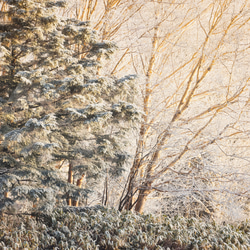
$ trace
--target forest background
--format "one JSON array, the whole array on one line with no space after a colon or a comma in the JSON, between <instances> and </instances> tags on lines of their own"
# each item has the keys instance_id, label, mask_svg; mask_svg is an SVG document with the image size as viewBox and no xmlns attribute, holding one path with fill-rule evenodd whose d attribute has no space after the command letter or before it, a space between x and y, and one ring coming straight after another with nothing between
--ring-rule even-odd
<instances>
[{"instance_id":1,"label":"forest background","mask_svg":"<svg viewBox=\"0 0 250 250\"><path fill-rule=\"evenodd\" d=\"M16 85L10 92L15 94L4 96L1 88L1 137L2 162L7 163L6 170L1 177L7 179L1 183L2 200L13 200L14 204L5 203L4 209L10 211L26 204L26 209L45 209L38 204L48 199L48 204L66 201L68 205L88 205L102 204L122 210L126 209L141 212L155 212L214 217L218 220L239 220L249 217L249 189L250 185L249 166L249 57L249 16L250 2L246 0L241 2L232 0L216 1L187 0L177 1L124 1L120 0L94 1L78 1L69 1L65 10L58 10L57 15L89 22L90 27L97 32L99 41L92 51L95 60L103 65L88 73L98 79L112 79L121 88L109 93L93 93L83 101L84 114L80 112L80 107L67 113L58 113L56 117L45 117L43 112L35 115L39 127L44 122L46 128L54 126L60 115L68 118L66 125L71 129L71 121L84 115L88 116L93 110L88 106L103 97L102 103L108 103L115 92L124 103L107 108L110 113L115 108L118 114L124 108L125 114L117 117L111 127L111 117L101 117L105 120L101 128L89 122L81 131L94 135L96 139L94 144L89 143L92 138L81 138L81 144L77 144L78 151L70 152L71 147L76 147L76 141L68 138L66 153L60 158L53 140L46 134L38 136L37 131L21 130L24 126L28 127L35 126L35 121L16 110L24 105L21 111L34 108L27 99L15 96ZM36 168L56 169L69 185L59 201L55 191L52 196L48 190L44 196L44 183L34 183L30 186L30 179L40 174L27 178L27 172L14 172L21 161L27 168L27 162ZM26 137L39 138L37 142L31 141L20 143L21 138L15 135L24 132ZM34 76L15 73L15 77L25 78L33 82ZM1 12L8 11L7 1L2 1ZM6 73L3 62L1 80L12 72ZM11 17L3 16L2 23L11 22ZM16 112L12 118L10 110L18 112L20 120L16 121ZM48 187L59 186L57 182L47 182ZM103 61L101 57L112 55L111 60ZM95 158L88 148L98 153L100 157ZM19 186L28 187L28 191L16 190ZM3 57L8 46L2 42ZM46 153L36 155L42 146ZM13 176L19 176L19 181L13 182ZM72 69L71 74L79 74L76 69ZM110 136L114 132L117 136L116 140ZM50 105L44 114L52 110ZM112 88L112 84L107 84L107 89ZM106 138L101 137L105 131ZM13 165L9 159L11 154ZM115 44L118 48L114 53ZM39 163L33 163L37 158ZM105 44L110 46L99 47Z\"/></svg>"}]
</instances>

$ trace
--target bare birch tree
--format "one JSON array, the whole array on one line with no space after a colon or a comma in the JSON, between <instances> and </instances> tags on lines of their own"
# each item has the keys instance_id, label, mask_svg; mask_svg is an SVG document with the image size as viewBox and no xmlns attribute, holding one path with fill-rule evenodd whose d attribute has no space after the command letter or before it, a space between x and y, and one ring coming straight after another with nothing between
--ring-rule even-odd
<instances>
[{"instance_id":1,"label":"bare birch tree","mask_svg":"<svg viewBox=\"0 0 250 250\"><path fill-rule=\"evenodd\" d=\"M246 151L250 148L247 139L249 131L249 119L247 120L247 108L249 104L249 72L246 66L249 62L247 56L249 52L249 44L247 38L249 21L248 0L239 4L234 1L223 1L195 2L185 1L178 3L167 4L162 1L155 1L151 6L150 10L155 9L152 20L153 26L140 38L151 37L151 50L143 54L142 49L138 47L139 60L133 59L137 71L144 75L145 82L142 86L143 109L144 114L140 129L134 161L130 171L126 187L121 199L119 209L131 209L135 205L135 211L142 212L148 196L154 191L168 192L166 187L172 172L176 172L185 177L195 170L190 168L183 172L177 166L185 158L201 152L208 151L217 156L217 161L221 155L216 151L220 151L225 156L240 158L238 162L243 161L248 162ZM235 170L234 174L224 167L222 161L217 163L216 175L220 175L220 180L235 181L236 175L241 177L245 173L243 168ZM231 141L240 144L244 151L234 146L230 149ZM249 190L244 189L244 195L249 197ZM218 187L212 191L223 191Z\"/></svg>"},{"instance_id":2,"label":"bare birch tree","mask_svg":"<svg viewBox=\"0 0 250 250\"><path fill-rule=\"evenodd\" d=\"M249 199L249 191L246 186L249 182L249 139L249 66L249 1L224 0L220 1L215 0L205 1L200 0L164 1L133 1L113 0L97 1L77 0L69 10L70 14L78 18L91 21L93 26L101 33L103 40L108 39L114 40L121 49L116 59L110 65L110 72L115 75L132 69L140 78L141 95L139 99L142 105L143 117L138 131L134 157L125 187L120 199L119 209L133 209L142 213L147 198L155 191L163 193L185 191L189 189L186 185L175 187L172 182L181 180L193 182L197 180L211 180L212 186L197 191L201 192L226 193ZM212 158L212 162L206 164L203 156L198 159L202 159L202 174L196 174L197 164L191 164L197 156L208 154ZM191 188L194 192L197 188L194 184Z\"/></svg>"}]
</instances>

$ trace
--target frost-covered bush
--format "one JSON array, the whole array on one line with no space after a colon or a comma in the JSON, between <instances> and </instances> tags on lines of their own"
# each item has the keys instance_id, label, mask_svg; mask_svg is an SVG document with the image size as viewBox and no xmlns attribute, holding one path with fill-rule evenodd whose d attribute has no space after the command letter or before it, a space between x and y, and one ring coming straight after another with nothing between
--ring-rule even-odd
<instances>
[{"instance_id":1,"label":"frost-covered bush","mask_svg":"<svg viewBox=\"0 0 250 250\"><path fill-rule=\"evenodd\" d=\"M35 214L31 217L27 216L18 217L14 216L5 217L1 220L0 229L0 248L9 247L13 249L23 249L26 247L30 249L118 249L211 249L249 249L250 245L250 225L248 221L233 225L228 224L220 225L214 222L204 221L193 218L175 217L171 218L167 216L156 217L149 214L145 215L135 214L128 211L119 212L116 210L97 206L90 208L74 208L66 207L55 210L50 216L42 214Z\"/></svg>"}]
</instances>

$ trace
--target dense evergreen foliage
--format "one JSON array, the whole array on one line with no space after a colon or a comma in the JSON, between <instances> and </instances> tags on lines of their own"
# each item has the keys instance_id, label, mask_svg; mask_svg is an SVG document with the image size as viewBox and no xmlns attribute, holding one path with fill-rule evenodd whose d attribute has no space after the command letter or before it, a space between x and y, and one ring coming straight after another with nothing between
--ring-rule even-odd
<instances>
[{"instance_id":1,"label":"dense evergreen foliage","mask_svg":"<svg viewBox=\"0 0 250 250\"><path fill-rule=\"evenodd\" d=\"M113 209L109 209L98 206L90 208L61 208L56 210L49 216L36 214L33 218L26 216L19 217L15 216L11 216L1 221L0 228L0 247L11 247L14 249L22 249L26 248L31 249L93 249L162 249L249 249L250 245L250 224L246 222L233 225L219 225L214 222L207 222L192 218L175 217L171 218L164 216L140 215L125 211L121 213ZM19 230L12 230L13 227Z\"/></svg>"},{"instance_id":2,"label":"dense evergreen foliage","mask_svg":"<svg viewBox=\"0 0 250 250\"><path fill-rule=\"evenodd\" d=\"M115 51L116 47L113 43L99 40L97 32L93 30L88 22L83 22L73 19L64 19L59 16L59 9L65 6L65 1L9 0L9 9L5 14L8 21L0 24L1 56L0 97L0 135L2 139L0 146L0 189L1 209L5 211L28 211L32 209L40 209L46 212L52 211L56 202L65 204L66 199L78 202L79 197L84 198L93 185L93 181L98 179L106 173L116 176L121 173L128 156L125 151L126 133L134 122L139 118L139 113L134 103L134 96L136 92L135 81L135 76L131 75L118 79L102 72L101 64ZM86 178L86 186L82 186L83 177ZM67 168L68 173L62 173L62 168Z\"/></svg>"}]
</instances>

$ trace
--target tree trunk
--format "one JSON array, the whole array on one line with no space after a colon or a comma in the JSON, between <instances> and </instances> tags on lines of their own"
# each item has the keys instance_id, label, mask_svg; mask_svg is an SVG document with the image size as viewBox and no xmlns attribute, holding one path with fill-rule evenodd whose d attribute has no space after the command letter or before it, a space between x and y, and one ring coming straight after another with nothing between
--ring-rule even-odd
<instances>
[{"instance_id":1,"label":"tree trunk","mask_svg":"<svg viewBox=\"0 0 250 250\"><path fill-rule=\"evenodd\" d=\"M68 197L67 202L68 207L69 206L72 206L72 201L70 197Z\"/></svg>"},{"instance_id":2,"label":"tree trunk","mask_svg":"<svg viewBox=\"0 0 250 250\"><path fill-rule=\"evenodd\" d=\"M141 190L140 190L137 200L135 207L135 211L141 213L143 212L144 206L147 199L147 197L151 192L152 191L147 189L143 189Z\"/></svg>"},{"instance_id":3,"label":"tree trunk","mask_svg":"<svg viewBox=\"0 0 250 250\"><path fill-rule=\"evenodd\" d=\"M77 185L76 183L77 187L81 188L82 186L83 180L85 176L85 174L83 174L82 177L77 180ZM72 205L76 207L80 206L79 205L79 199L75 200L73 200L73 204Z\"/></svg>"},{"instance_id":4,"label":"tree trunk","mask_svg":"<svg viewBox=\"0 0 250 250\"><path fill-rule=\"evenodd\" d=\"M109 195L108 184L108 171L106 168L106 175L104 185L103 195L102 200L102 204L103 206L107 206L108 202Z\"/></svg>"},{"instance_id":5,"label":"tree trunk","mask_svg":"<svg viewBox=\"0 0 250 250\"><path fill-rule=\"evenodd\" d=\"M79 200L73 200L72 206L78 207L79 205Z\"/></svg>"},{"instance_id":6,"label":"tree trunk","mask_svg":"<svg viewBox=\"0 0 250 250\"><path fill-rule=\"evenodd\" d=\"M134 185L136 178L138 174L138 169L137 160L135 160L133 166L130 170L130 174L129 174L126 186L124 188L123 192L121 196L119 207L119 211L120 211L124 210L122 209L131 210L133 206L133 197L135 193L135 189Z\"/></svg>"},{"instance_id":7,"label":"tree trunk","mask_svg":"<svg viewBox=\"0 0 250 250\"><path fill-rule=\"evenodd\" d=\"M71 163L69 164L68 177L68 183L73 184L73 169L72 171L73 167Z\"/></svg>"},{"instance_id":8,"label":"tree trunk","mask_svg":"<svg viewBox=\"0 0 250 250\"><path fill-rule=\"evenodd\" d=\"M73 167L71 163L69 164L68 177L68 183L73 184L73 170L72 169ZM67 204L70 206L72 206L72 201L70 197L68 197Z\"/></svg>"},{"instance_id":9,"label":"tree trunk","mask_svg":"<svg viewBox=\"0 0 250 250\"><path fill-rule=\"evenodd\" d=\"M145 90L143 100L143 110L144 108L143 122L141 123L140 132L139 131L140 136L137 145L136 153L134 159L133 165L130 172L128 179L128 183L127 190L126 194L121 201L119 206L119 210L123 210L123 206L126 210L130 210L134 207L134 198L136 191L134 185L139 174L142 179L144 173L144 169L145 165L143 159L143 152L145 148L145 144L150 127L149 124L149 117L150 107L152 95L152 85L151 78L155 64L156 55L158 43L158 38L159 26L154 27L154 35L152 41L152 50L148 66L146 70L146 77L147 77L145 86ZM141 191L139 193L138 199L136 202L137 207L141 206L137 203L142 199L140 195Z\"/></svg>"}]
</instances>

